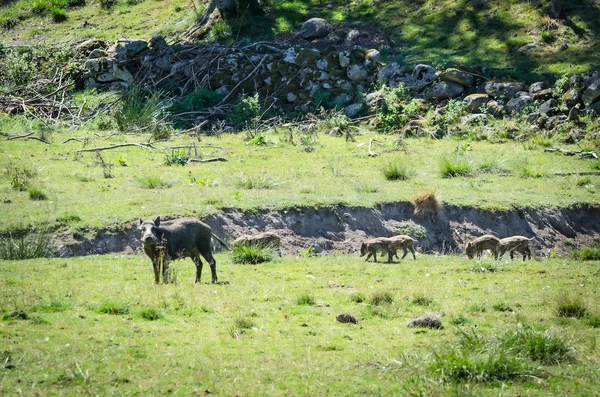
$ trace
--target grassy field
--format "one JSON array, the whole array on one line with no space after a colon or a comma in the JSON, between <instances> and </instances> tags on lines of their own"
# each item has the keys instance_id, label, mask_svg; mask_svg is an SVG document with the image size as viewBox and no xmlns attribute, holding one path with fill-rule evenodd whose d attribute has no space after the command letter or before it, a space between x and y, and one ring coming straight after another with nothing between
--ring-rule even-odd
<instances>
[{"instance_id":1,"label":"grassy field","mask_svg":"<svg viewBox=\"0 0 600 397\"><path fill-rule=\"evenodd\" d=\"M148 134L119 134L112 136L110 132L57 130L43 133L50 143L22 139L4 140L0 152L0 168L3 174L0 184L3 218L2 231L33 225L61 223L77 228L117 225L143 217L186 215L202 216L232 207L245 210L299 206L324 206L338 204L371 206L377 203L408 201L423 190L434 189L439 199L448 204L493 209L516 207L566 206L576 203L598 203L599 175L555 175L555 173L587 173L597 171L598 162L543 152L544 146L554 141L532 139L524 142L495 138L491 141L466 141L454 139L409 138L397 143L397 135L380 135L362 128L353 142L328 135L325 130L309 133L287 130L263 132L260 139L248 142L246 133L204 137L200 140L183 135L155 145L159 147L195 146L191 149L151 150L138 147L126 147L98 152L74 153L78 149L147 142ZM2 126L6 134L17 135L36 127L21 124L7 118ZM177 164L177 157L226 157L227 162ZM372 149L378 156L368 157L370 139L377 139ZM474 127L474 131L484 131L484 127ZM399 175L385 176L387 171Z\"/></svg>"},{"instance_id":2,"label":"grassy field","mask_svg":"<svg viewBox=\"0 0 600 397\"><path fill-rule=\"evenodd\" d=\"M366 263L357 256L304 257L279 259L256 266L232 264L230 253L216 255L221 285L205 284L209 275L205 268L203 284L193 284L194 272L191 260L174 262L176 282L168 285L153 285L152 268L146 257L115 255L0 262L0 363L0 393L7 395L155 395L159 394L190 395L369 395L590 396L600 394L598 339L598 263L551 259L530 261L469 261L465 257L424 255L397 263ZM407 328L407 321L431 311L442 313L443 329ZM587 311L577 318L559 316L557 309L567 307L564 301ZM337 323L335 316L347 312L359 319L358 325ZM466 369L461 372L451 370L457 365Z\"/></svg>"},{"instance_id":3,"label":"grassy field","mask_svg":"<svg viewBox=\"0 0 600 397\"><path fill-rule=\"evenodd\" d=\"M498 1L477 2L452 0L415 2L362 0L325 2L321 0L297 1L271 0L267 16L247 18L242 15L228 26L220 25L216 36L226 41L248 41L264 39L279 33L298 31L302 23L309 17L324 17L334 24L349 23L365 23L382 27L404 63L430 62L437 68L453 64L483 65L489 68L515 68L518 72L515 77L524 77L524 73L538 73L548 71L559 73L579 73L597 68L600 51L598 37L600 30L600 10L597 5L585 0L562 2L564 19L549 18L549 2ZM195 1L169 0L115 0L110 8L102 8L99 1L61 0L19 0L0 7L0 26L5 26L4 39L7 44L71 42L91 37L99 37L112 40L120 38L148 38L159 33L172 37L191 25L204 6ZM527 53L518 52L519 47L530 43L537 43L537 49ZM57 5L64 17L54 18ZM482 8L475 7L474 3L485 4Z\"/></svg>"}]
</instances>

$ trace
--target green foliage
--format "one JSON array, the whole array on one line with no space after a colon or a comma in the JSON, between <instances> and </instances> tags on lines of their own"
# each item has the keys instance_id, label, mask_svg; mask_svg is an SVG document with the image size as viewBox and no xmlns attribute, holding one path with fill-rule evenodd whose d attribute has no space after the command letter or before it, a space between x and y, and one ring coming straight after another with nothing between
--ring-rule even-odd
<instances>
[{"instance_id":1,"label":"green foliage","mask_svg":"<svg viewBox=\"0 0 600 397\"><path fill-rule=\"evenodd\" d=\"M506 302L499 302L492 305L492 310L502 312L509 312L513 310L510 305Z\"/></svg>"},{"instance_id":2,"label":"green foliage","mask_svg":"<svg viewBox=\"0 0 600 397\"><path fill-rule=\"evenodd\" d=\"M10 161L7 165L4 172L10 181L10 184L13 189L19 191L24 191L28 190L31 183L31 179L37 175L37 173L32 167L23 165L18 163L14 161Z\"/></svg>"},{"instance_id":3,"label":"green foliage","mask_svg":"<svg viewBox=\"0 0 600 397\"><path fill-rule=\"evenodd\" d=\"M27 54L9 53L8 55L0 59L0 83L13 87L22 86L28 84L35 74L35 65L31 60Z\"/></svg>"},{"instance_id":4,"label":"green foliage","mask_svg":"<svg viewBox=\"0 0 600 397\"><path fill-rule=\"evenodd\" d=\"M593 328L600 328L600 315L587 315L584 319L584 323L589 326Z\"/></svg>"},{"instance_id":5,"label":"green foliage","mask_svg":"<svg viewBox=\"0 0 600 397\"><path fill-rule=\"evenodd\" d=\"M433 299L425 294L423 293L418 293L414 294L411 300L411 303L422 306L429 306L433 303Z\"/></svg>"},{"instance_id":6,"label":"green foliage","mask_svg":"<svg viewBox=\"0 0 600 397\"><path fill-rule=\"evenodd\" d=\"M266 146L269 142L266 135L263 134L259 132L259 133L254 134L248 141L249 146L250 145L259 146Z\"/></svg>"},{"instance_id":7,"label":"green foliage","mask_svg":"<svg viewBox=\"0 0 600 397\"><path fill-rule=\"evenodd\" d=\"M452 157L448 156L445 156L439 159L439 165L440 173L442 178L452 178L462 176L469 176L473 174L473 166L472 161L468 158L464 156L456 156Z\"/></svg>"},{"instance_id":8,"label":"green foliage","mask_svg":"<svg viewBox=\"0 0 600 397\"><path fill-rule=\"evenodd\" d=\"M238 339L248 330L252 329L256 327L254 321L246 317L238 317L234 320L234 324L230 327L229 332L230 336L234 338Z\"/></svg>"},{"instance_id":9,"label":"green foliage","mask_svg":"<svg viewBox=\"0 0 600 397\"><path fill-rule=\"evenodd\" d=\"M564 290L559 293L555 299L555 310L556 314L560 317L569 317L580 318L584 317L588 310L588 306L580 295L575 295L565 290Z\"/></svg>"},{"instance_id":10,"label":"green foliage","mask_svg":"<svg viewBox=\"0 0 600 397\"><path fill-rule=\"evenodd\" d=\"M315 305L315 300L313 295L309 293L304 293L297 297L296 301L294 302L298 305L302 305L311 306Z\"/></svg>"},{"instance_id":11,"label":"green foliage","mask_svg":"<svg viewBox=\"0 0 600 397\"><path fill-rule=\"evenodd\" d=\"M526 162L517 165L517 172L522 178L531 179L547 177L547 172L536 167L531 166Z\"/></svg>"},{"instance_id":12,"label":"green foliage","mask_svg":"<svg viewBox=\"0 0 600 397\"><path fill-rule=\"evenodd\" d=\"M53 8L50 8L49 12L54 22L55 22L59 23L64 21L67 20L67 13L64 9L56 7L51 7Z\"/></svg>"},{"instance_id":13,"label":"green foliage","mask_svg":"<svg viewBox=\"0 0 600 397\"><path fill-rule=\"evenodd\" d=\"M589 185L592 183L592 180L590 176L582 176L577 178L575 184L580 187L584 186Z\"/></svg>"},{"instance_id":14,"label":"green foliage","mask_svg":"<svg viewBox=\"0 0 600 397\"><path fill-rule=\"evenodd\" d=\"M377 111L378 121L377 128L384 132L389 132L401 129L406 123L418 115L422 108L421 102L411 98L409 89L403 84L399 84L397 88L392 88L385 86L381 87L382 100Z\"/></svg>"},{"instance_id":15,"label":"green foliage","mask_svg":"<svg viewBox=\"0 0 600 397\"><path fill-rule=\"evenodd\" d=\"M242 98L234 105L233 112L231 116L231 120L237 128L246 128L261 117L261 108L258 93L252 96L247 96Z\"/></svg>"},{"instance_id":16,"label":"green foliage","mask_svg":"<svg viewBox=\"0 0 600 397\"><path fill-rule=\"evenodd\" d=\"M99 1L101 8L105 9L109 9L116 5L117 1L118 0L99 0Z\"/></svg>"},{"instance_id":17,"label":"green foliage","mask_svg":"<svg viewBox=\"0 0 600 397\"><path fill-rule=\"evenodd\" d=\"M165 164L169 166L174 165L178 165L185 166L189 162L190 158L190 154L183 149L176 150L172 148L171 153L165 153Z\"/></svg>"},{"instance_id":18,"label":"green foliage","mask_svg":"<svg viewBox=\"0 0 600 397\"><path fill-rule=\"evenodd\" d=\"M45 302L37 304L32 308L33 311L49 313L63 312L71 309L71 305L61 300L54 300L50 302Z\"/></svg>"},{"instance_id":19,"label":"green foliage","mask_svg":"<svg viewBox=\"0 0 600 397\"><path fill-rule=\"evenodd\" d=\"M451 322L452 324L457 325L464 325L471 322L471 320L461 314L459 314L457 315L452 317Z\"/></svg>"},{"instance_id":20,"label":"green foliage","mask_svg":"<svg viewBox=\"0 0 600 397\"><path fill-rule=\"evenodd\" d=\"M168 118L168 114L166 101L162 98L162 94L158 92L150 93L141 88L136 86L123 93L120 104L120 108L115 112L114 116L119 130L123 132L141 132L150 133L155 140L164 139L170 137L170 124Z\"/></svg>"},{"instance_id":21,"label":"green foliage","mask_svg":"<svg viewBox=\"0 0 600 397\"><path fill-rule=\"evenodd\" d=\"M146 309L142 309L139 313L140 317L146 320L151 321L155 321L160 319L164 317L163 313L159 310L154 308L144 308Z\"/></svg>"},{"instance_id":22,"label":"green foliage","mask_svg":"<svg viewBox=\"0 0 600 397\"><path fill-rule=\"evenodd\" d=\"M233 263L242 264L257 264L271 261L273 257L274 251L271 247L263 247L255 245L239 245L234 247L232 251L232 259Z\"/></svg>"},{"instance_id":23,"label":"green foliage","mask_svg":"<svg viewBox=\"0 0 600 397\"><path fill-rule=\"evenodd\" d=\"M269 178L261 177L257 177L253 178L245 176L241 176L235 183L235 187L245 189L270 189L274 188L275 184Z\"/></svg>"},{"instance_id":24,"label":"green foliage","mask_svg":"<svg viewBox=\"0 0 600 397\"><path fill-rule=\"evenodd\" d=\"M44 229L28 234L20 233L15 236L11 233L0 238L0 259L17 260L46 257L52 255L49 234Z\"/></svg>"},{"instance_id":25,"label":"green foliage","mask_svg":"<svg viewBox=\"0 0 600 397\"><path fill-rule=\"evenodd\" d=\"M30 200L41 201L47 200L47 195L39 188L35 187L31 187L28 189L28 193Z\"/></svg>"},{"instance_id":26,"label":"green foliage","mask_svg":"<svg viewBox=\"0 0 600 397\"><path fill-rule=\"evenodd\" d=\"M485 260L479 260L471 267L471 271L473 272L490 273L496 272L499 270L498 266L496 262L492 260L487 260L483 259Z\"/></svg>"},{"instance_id":27,"label":"green foliage","mask_svg":"<svg viewBox=\"0 0 600 397\"><path fill-rule=\"evenodd\" d=\"M468 114L468 106L465 101L452 99L448 103L444 109L443 118L443 122L448 125L453 124L459 121L462 116Z\"/></svg>"},{"instance_id":28,"label":"green foliage","mask_svg":"<svg viewBox=\"0 0 600 397\"><path fill-rule=\"evenodd\" d=\"M57 221L61 223L62 224L67 224L77 222L81 220L81 218L78 214L71 212L69 212L57 218Z\"/></svg>"},{"instance_id":29,"label":"green foliage","mask_svg":"<svg viewBox=\"0 0 600 397\"><path fill-rule=\"evenodd\" d=\"M100 305L96 311L97 313L104 314L118 315L127 314L130 312L129 305L125 304L120 304L111 302L107 302Z\"/></svg>"},{"instance_id":30,"label":"green foliage","mask_svg":"<svg viewBox=\"0 0 600 397\"><path fill-rule=\"evenodd\" d=\"M573 250L572 255L574 259L579 260L600 260L600 245L593 247L581 247Z\"/></svg>"},{"instance_id":31,"label":"green foliage","mask_svg":"<svg viewBox=\"0 0 600 397\"><path fill-rule=\"evenodd\" d=\"M391 181L400 180L407 180L412 177L414 173L405 162L397 162L395 163L388 163L382 170L383 175L386 179Z\"/></svg>"},{"instance_id":32,"label":"green foliage","mask_svg":"<svg viewBox=\"0 0 600 397\"><path fill-rule=\"evenodd\" d=\"M222 96L207 88L203 87L204 88L199 88L172 104L169 111L174 114L202 110L214 106L220 102L222 98Z\"/></svg>"},{"instance_id":33,"label":"green foliage","mask_svg":"<svg viewBox=\"0 0 600 397\"><path fill-rule=\"evenodd\" d=\"M569 90L570 86L570 76L565 74L557 80L556 81L553 88L553 94L555 97L559 97L563 95L565 92Z\"/></svg>"},{"instance_id":34,"label":"green foliage","mask_svg":"<svg viewBox=\"0 0 600 397\"><path fill-rule=\"evenodd\" d=\"M350 295L349 298L350 301L356 303L362 303L366 301L366 297L363 293L357 292Z\"/></svg>"}]
</instances>

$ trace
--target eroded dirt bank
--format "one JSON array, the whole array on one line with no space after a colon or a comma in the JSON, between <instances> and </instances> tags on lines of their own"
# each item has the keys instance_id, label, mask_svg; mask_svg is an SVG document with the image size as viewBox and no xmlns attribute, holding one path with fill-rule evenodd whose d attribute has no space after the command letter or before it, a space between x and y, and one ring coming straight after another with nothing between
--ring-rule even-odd
<instances>
[{"instance_id":1,"label":"eroded dirt bank","mask_svg":"<svg viewBox=\"0 0 600 397\"><path fill-rule=\"evenodd\" d=\"M304 252L311 247L314 253L357 253L361 242L368 237L389 236L397 234L408 234L419 240L418 246L420 251L428 253L445 253L461 251L466 241L489 232L501 238L512 235L522 235L536 238L533 243L534 255L543 256L555 251L559 253L571 250L575 245L592 243L600 238L600 206L578 205L567 208L526 209L495 211L449 206L445 206L435 218L423 219L415 217L412 204L405 202L378 205L373 208L342 206L319 208L293 208L282 210L260 210L245 212L234 209L229 209L202 219L213 228L213 232L222 238L233 239L242 234L250 234L262 231L273 231L282 237L282 255L287 256ZM125 224L121 230L100 230L92 239L70 234L57 235L55 243L61 256L74 256L115 252L133 252L141 248L136 224Z\"/></svg>"}]
</instances>

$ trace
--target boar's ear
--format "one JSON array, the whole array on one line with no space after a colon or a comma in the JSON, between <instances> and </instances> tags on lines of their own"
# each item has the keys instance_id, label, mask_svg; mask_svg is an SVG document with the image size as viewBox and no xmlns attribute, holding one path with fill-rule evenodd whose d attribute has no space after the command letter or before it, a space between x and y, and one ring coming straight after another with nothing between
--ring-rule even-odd
<instances>
[{"instance_id":1,"label":"boar's ear","mask_svg":"<svg viewBox=\"0 0 600 397\"><path fill-rule=\"evenodd\" d=\"M140 225L144 222L143 221L140 217L139 221L139 225Z\"/></svg>"},{"instance_id":2,"label":"boar's ear","mask_svg":"<svg viewBox=\"0 0 600 397\"><path fill-rule=\"evenodd\" d=\"M158 227L159 227L161 219L160 220L160 216L158 216L154 221L155 226Z\"/></svg>"}]
</instances>

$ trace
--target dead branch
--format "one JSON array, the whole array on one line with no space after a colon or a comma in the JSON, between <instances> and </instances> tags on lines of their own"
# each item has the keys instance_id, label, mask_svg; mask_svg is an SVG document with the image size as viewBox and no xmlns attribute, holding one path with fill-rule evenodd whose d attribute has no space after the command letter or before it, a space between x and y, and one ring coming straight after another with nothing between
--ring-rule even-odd
<instances>
[{"instance_id":1,"label":"dead branch","mask_svg":"<svg viewBox=\"0 0 600 397\"><path fill-rule=\"evenodd\" d=\"M264 55L259 63L254 69L253 71L249 73L246 77L236 84L236 86L229 92L225 98L223 98L216 107L217 107L225 103L228 98L235 92L238 87L252 76L255 74L262 64L267 57L267 55Z\"/></svg>"},{"instance_id":2,"label":"dead branch","mask_svg":"<svg viewBox=\"0 0 600 397\"><path fill-rule=\"evenodd\" d=\"M552 148L548 148L543 151L546 152L558 152L563 154L564 155L569 156L573 156L577 155L581 158L589 158L598 159L598 157L596 153L592 151L587 152L582 150L578 151L570 150L563 149L557 146L553 146Z\"/></svg>"},{"instance_id":3,"label":"dead branch","mask_svg":"<svg viewBox=\"0 0 600 397\"><path fill-rule=\"evenodd\" d=\"M225 162L229 161L225 158L221 157L214 157L216 158L202 159L192 159L187 162L191 162L198 163L219 162Z\"/></svg>"},{"instance_id":4,"label":"dead branch","mask_svg":"<svg viewBox=\"0 0 600 397\"><path fill-rule=\"evenodd\" d=\"M83 143L85 141L79 138L71 137L61 143L63 144L67 143L71 141L75 141Z\"/></svg>"},{"instance_id":5,"label":"dead branch","mask_svg":"<svg viewBox=\"0 0 600 397\"><path fill-rule=\"evenodd\" d=\"M22 135L13 136L9 136L7 139L8 140L20 139L29 137L35 133L35 132L32 131L32 132Z\"/></svg>"}]
</instances>

